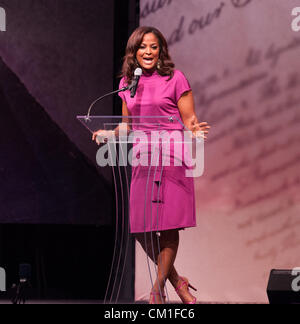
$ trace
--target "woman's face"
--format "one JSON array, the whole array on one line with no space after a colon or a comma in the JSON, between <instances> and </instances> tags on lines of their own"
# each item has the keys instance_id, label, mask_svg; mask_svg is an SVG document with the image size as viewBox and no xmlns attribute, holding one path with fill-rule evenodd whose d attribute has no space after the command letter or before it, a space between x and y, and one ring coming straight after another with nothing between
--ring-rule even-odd
<instances>
[{"instance_id":1,"label":"woman's face","mask_svg":"<svg viewBox=\"0 0 300 324\"><path fill-rule=\"evenodd\" d=\"M156 36L152 33L148 33L144 35L142 42L136 54L136 58L138 62L142 69L149 71L156 69L156 67L159 57L160 50L159 46L159 42Z\"/></svg>"}]
</instances>

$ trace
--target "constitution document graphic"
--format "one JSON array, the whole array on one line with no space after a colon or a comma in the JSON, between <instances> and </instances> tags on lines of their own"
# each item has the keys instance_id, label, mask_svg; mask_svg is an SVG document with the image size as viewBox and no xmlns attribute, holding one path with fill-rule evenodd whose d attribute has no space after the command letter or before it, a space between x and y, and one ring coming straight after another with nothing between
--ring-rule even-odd
<instances>
[{"instance_id":1,"label":"constitution document graphic","mask_svg":"<svg viewBox=\"0 0 300 324\"><path fill-rule=\"evenodd\" d=\"M176 265L179 272L185 268L185 274L198 289L197 300L205 302L267 302L266 287L270 270L274 268L292 269L300 265L300 221L299 217L300 207L299 191L300 187L300 60L300 33L291 28L292 23L299 16L292 15L293 8L299 7L299 1L289 0L260 1L256 0L205 0L169 1L141 0L141 10L140 25L149 25L158 28L168 39L171 56L177 68L183 70L190 81L195 98L197 117L208 122L211 127L209 138L205 145L205 163L204 174L195 180L197 217L197 227L181 231L181 244ZM152 285L145 280L144 268L145 256L137 245L136 280L136 300L145 299ZM175 292L168 286L170 300L177 300Z\"/></svg>"}]
</instances>

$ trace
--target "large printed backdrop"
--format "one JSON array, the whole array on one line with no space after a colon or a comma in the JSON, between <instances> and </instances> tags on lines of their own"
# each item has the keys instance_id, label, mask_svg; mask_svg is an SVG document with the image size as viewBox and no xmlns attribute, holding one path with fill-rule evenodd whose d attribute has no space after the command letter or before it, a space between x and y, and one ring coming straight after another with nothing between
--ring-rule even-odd
<instances>
[{"instance_id":1,"label":"large printed backdrop","mask_svg":"<svg viewBox=\"0 0 300 324\"><path fill-rule=\"evenodd\" d=\"M212 127L205 149L205 173L196 183L197 215L198 228L185 230L181 235L181 243L176 262L176 266L181 274L187 276L198 289L197 299L204 302L267 302L266 290L269 273L272 268L292 268L300 265L300 222L299 215L300 163L299 134L300 112L300 34L291 30L292 9L300 4L297 0L275 0L269 1L247 0L165 0L141 0L141 10L140 25L151 25L160 29L169 41L171 55L178 69L183 71L191 83L195 99L198 119L207 121ZM136 299L148 298L150 287L150 279L145 281L146 259L144 254L138 247L136 270ZM178 300L170 285L168 291L171 300Z\"/></svg>"}]
</instances>

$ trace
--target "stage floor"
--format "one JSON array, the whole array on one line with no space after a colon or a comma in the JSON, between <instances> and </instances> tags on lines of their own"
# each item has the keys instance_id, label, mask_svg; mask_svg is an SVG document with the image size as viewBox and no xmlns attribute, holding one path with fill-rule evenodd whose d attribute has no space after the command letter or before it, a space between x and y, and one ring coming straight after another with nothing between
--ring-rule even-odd
<instances>
[{"instance_id":1,"label":"stage floor","mask_svg":"<svg viewBox=\"0 0 300 324\"><path fill-rule=\"evenodd\" d=\"M99 300L100 301L94 300L29 300L25 302L27 303L25 304L93 304L104 305L104 302ZM119 301L116 305L115 303L110 304L106 303L105 305L107 306L120 305L148 305L148 302L144 301L139 301L132 303ZM229 304L227 305L234 304L262 304L260 303L250 303L232 302L228 303L224 302L197 302L196 305L217 304ZM10 300L0 300L0 305L3 304L12 304ZM182 303L174 302L170 302L165 304L163 305L182 305Z\"/></svg>"}]
</instances>

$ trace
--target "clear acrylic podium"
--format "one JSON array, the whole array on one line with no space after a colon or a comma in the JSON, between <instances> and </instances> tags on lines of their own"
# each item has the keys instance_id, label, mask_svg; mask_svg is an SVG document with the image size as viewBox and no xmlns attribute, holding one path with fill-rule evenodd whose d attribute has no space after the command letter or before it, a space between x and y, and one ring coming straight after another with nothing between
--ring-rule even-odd
<instances>
[{"instance_id":1,"label":"clear acrylic podium","mask_svg":"<svg viewBox=\"0 0 300 324\"><path fill-rule=\"evenodd\" d=\"M170 153L167 147L175 143L183 146L177 145L172 154L176 154L173 158L179 163L173 162L180 167L180 162L186 162L191 169L187 172L187 177L198 177L203 174L204 166L204 149L203 132L198 132L196 136L192 136L192 133L185 126L180 119L174 116L130 116L126 117L120 116L77 116L77 118L92 134L100 130L103 130L96 136L98 144L105 144L109 156L105 159L100 153L97 159L98 166L115 166L118 164L122 166L134 165L137 163L146 163L145 160L140 161L132 160L132 153L128 156L123 154L128 153L127 145L140 145L139 149L144 153L151 155L151 159L156 157L153 150L159 149L161 154L166 158L164 162L168 165L168 160ZM122 145L118 152L116 149L117 144ZM155 161L147 162L153 166ZM167 148L164 152L161 148ZM196 168L192 169L195 165L197 161ZM106 151L102 149L102 154ZM121 154L117 157L117 152Z\"/></svg>"},{"instance_id":2,"label":"clear acrylic podium","mask_svg":"<svg viewBox=\"0 0 300 324\"><path fill-rule=\"evenodd\" d=\"M111 166L115 194L116 228L115 244L111 270L104 303L118 303L121 286L127 283L123 282L125 266L127 260L130 235L130 191L131 187L130 183L132 172L142 172L146 177L145 185L135 196L139 195L144 205L139 209L144 215L144 226L143 230L146 240L146 232L156 232L159 241L160 224L159 217L154 219L159 212L159 206L163 203L160 188L161 180L167 170L174 168L179 168L185 165L185 177L194 178L202 175L204 167L204 142L201 131L195 137L184 125L181 120L173 116L138 116L134 117L112 116L77 116L78 121L93 134L97 132L96 141L99 145L96 155L96 160L99 167ZM147 216L149 207L151 216L150 224L147 223ZM154 281L148 264L150 281L152 285ZM154 254L154 245L159 243L152 241L152 251Z\"/></svg>"}]
</instances>

